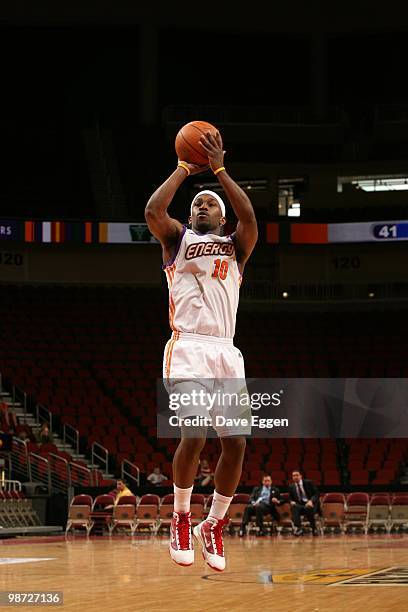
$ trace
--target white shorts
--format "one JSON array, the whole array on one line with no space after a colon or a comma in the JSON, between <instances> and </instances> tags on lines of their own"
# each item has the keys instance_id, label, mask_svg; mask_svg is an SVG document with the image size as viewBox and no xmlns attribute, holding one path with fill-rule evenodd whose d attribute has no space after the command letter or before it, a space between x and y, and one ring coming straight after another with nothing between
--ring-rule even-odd
<instances>
[{"instance_id":1,"label":"white shorts","mask_svg":"<svg viewBox=\"0 0 408 612\"><path fill-rule=\"evenodd\" d=\"M211 395L211 402L207 404L180 406L177 411L178 416L182 419L194 416L211 417L213 427L219 436L246 435L251 434L251 410L244 396L247 395L244 360L242 355L238 348L234 346L232 339L180 332L173 332L171 339L167 342L164 353L163 368L163 377L168 393L191 393L192 389ZM233 418L235 423L230 424Z\"/></svg>"}]
</instances>

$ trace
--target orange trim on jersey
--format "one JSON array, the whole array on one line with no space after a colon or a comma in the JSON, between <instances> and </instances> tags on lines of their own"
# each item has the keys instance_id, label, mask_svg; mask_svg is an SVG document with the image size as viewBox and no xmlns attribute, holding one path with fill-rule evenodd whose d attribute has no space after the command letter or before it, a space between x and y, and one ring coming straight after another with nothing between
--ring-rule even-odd
<instances>
[{"instance_id":1,"label":"orange trim on jersey","mask_svg":"<svg viewBox=\"0 0 408 612\"><path fill-rule=\"evenodd\" d=\"M180 331L175 328L174 323L175 313L176 309L174 301L170 293L169 298L169 322L170 326L173 331Z\"/></svg>"},{"instance_id":2,"label":"orange trim on jersey","mask_svg":"<svg viewBox=\"0 0 408 612\"><path fill-rule=\"evenodd\" d=\"M178 331L174 326L175 306L174 300L173 299L171 293L169 293L169 322L170 328L174 331ZM176 268L176 264L173 264L164 269L167 278L168 286L169 290L171 290L175 274Z\"/></svg>"},{"instance_id":3,"label":"orange trim on jersey","mask_svg":"<svg viewBox=\"0 0 408 612\"><path fill-rule=\"evenodd\" d=\"M170 371L172 355L175 342L179 339L179 332L175 332L173 335L171 340L168 346L167 352L165 369L165 373L168 379L170 376Z\"/></svg>"},{"instance_id":4,"label":"orange trim on jersey","mask_svg":"<svg viewBox=\"0 0 408 612\"><path fill-rule=\"evenodd\" d=\"M176 267L176 266L174 263L173 265L166 268L164 270L166 274L168 284L169 288L171 288L174 278Z\"/></svg>"},{"instance_id":5,"label":"orange trim on jersey","mask_svg":"<svg viewBox=\"0 0 408 612\"><path fill-rule=\"evenodd\" d=\"M173 310L171 305L169 303L169 325L172 330L173 330Z\"/></svg>"}]
</instances>

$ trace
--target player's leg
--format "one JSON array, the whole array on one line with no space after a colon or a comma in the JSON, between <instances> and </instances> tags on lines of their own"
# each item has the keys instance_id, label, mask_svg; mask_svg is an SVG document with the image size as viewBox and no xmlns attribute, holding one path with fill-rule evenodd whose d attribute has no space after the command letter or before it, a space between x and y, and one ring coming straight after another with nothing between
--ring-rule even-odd
<instances>
[{"instance_id":1,"label":"player's leg","mask_svg":"<svg viewBox=\"0 0 408 612\"><path fill-rule=\"evenodd\" d=\"M280 518L280 515L274 503L268 505L268 510L272 517L276 522L279 522Z\"/></svg>"},{"instance_id":2,"label":"player's leg","mask_svg":"<svg viewBox=\"0 0 408 612\"><path fill-rule=\"evenodd\" d=\"M312 530L313 535L317 535L315 517L315 513L316 511L314 507L311 508L306 506L304 508L304 514L309 522Z\"/></svg>"},{"instance_id":3,"label":"player's leg","mask_svg":"<svg viewBox=\"0 0 408 612\"><path fill-rule=\"evenodd\" d=\"M291 508L292 520L295 527L294 534L295 535L302 535L301 522L302 507L301 505L296 503L296 504L292 505Z\"/></svg>"},{"instance_id":4,"label":"player's leg","mask_svg":"<svg viewBox=\"0 0 408 612\"><path fill-rule=\"evenodd\" d=\"M250 520L255 513L255 508L252 504L248 504L244 511L242 521L240 528L239 535L241 536L245 535L247 526Z\"/></svg>"},{"instance_id":5,"label":"player's leg","mask_svg":"<svg viewBox=\"0 0 408 612\"><path fill-rule=\"evenodd\" d=\"M190 437L191 433L182 432L182 438L175 453L173 461L174 505L174 509L170 532L170 540L169 549L172 560L181 565L191 565L194 561L194 552L191 531L190 501L195 477L197 473L200 454L206 440L206 428L195 431L194 437Z\"/></svg>"},{"instance_id":6,"label":"player's leg","mask_svg":"<svg viewBox=\"0 0 408 612\"><path fill-rule=\"evenodd\" d=\"M246 441L245 437L241 436L234 436L230 437L221 437L220 440L222 450L216 468L214 476L215 486L216 491L224 496L232 498L240 481L244 456L245 455Z\"/></svg>"},{"instance_id":7,"label":"player's leg","mask_svg":"<svg viewBox=\"0 0 408 612\"><path fill-rule=\"evenodd\" d=\"M173 461L174 509L170 532L170 539L169 548L172 559L180 565L191 565L194 560L194 551L191 533L191 523L190 502L194 481L198 468L200 453L205 443L207 431L206 427L189 426L183 425L181 429L181 440L175 453ZM172 408L181 422L187 419L196 417L205 418L209 416L206 405L195 401L196 397L201 397L200 393L208 391L204 382L212 372L205 369L208 361L202 344L181 338L172 344L171 357L166 356L168 352L168 347L165 352L163 371L166 381L166 388L174 401L183 397L183 402L175 403Z\"/></svg>"},{"instance_id":8,"label":"player's leg","mask_svg":"<svg viewBox=\"0 0 408 612\"><path fill-rule=\"evenodd\" d=\"M193 488L194 480L196 476L199 463L200 454L206 442L206 430L203 428L202 435L194 438L188 437L182 437L173 457L173 481L176 486L181 489L186 489ZM178 510L176 507L178 500L175 492L175 509ZM188 504L189 507L189 499Z\"/></svg>"},{"instance_id":9,"label":"player's leg","mask_svg":"<svg viewBox=\"0 0 408 612\"><path fill-rule=\"evenodd\" d=\"M264 519L264 515L268 514L270 510L269 504L266 504L262 502L259 502L256 506L256 522L259 529L258 535L265 535L263 519Z\"/></svg>"},{"instance_id":10,"label":"player's leg","mask_svg":"<svg viewBox=\"0 0 408 612\"><path fill-rule=\"evenodd\" d=\"M215 487L212 504L207 519L194 528L194 534L202 545L203 555L209 566L221 572L225 567L225 558L222 532L224 525L228 522L225 517L241 477L243 460L245 452L246 439L242 436L220 438L222 450L214 475Z\"/></svg>"}]
</instances>

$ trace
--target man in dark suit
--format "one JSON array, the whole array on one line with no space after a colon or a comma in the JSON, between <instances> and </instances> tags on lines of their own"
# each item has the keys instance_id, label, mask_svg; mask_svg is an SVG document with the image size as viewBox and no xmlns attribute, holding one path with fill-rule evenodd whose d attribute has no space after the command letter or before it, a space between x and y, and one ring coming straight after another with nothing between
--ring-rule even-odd
<instances>
[{"instance_id":1,"label":"man in dark suit","mask_svg":"<svg viewBox=\"0 0 408 612\"><path fill-rule=\"evenodd\" d=\"M315 520L314 515L319 509L319 493L316 487L312 481L303 478L302 473L298 470L293 470L292 475L293 483L289 485L289 493L292 515L292 519L295 526L294 536L298 536L303 535L303 531L301 527L301 515L305 515L310 523L312 529L313 535L317 535Z\"/></svg>"},{"instance_id":2,"label":"man in dark suit","mask_svg":"<svg viewBox=\"0 0 408 612\"><path fill-rule=\"evenodd\" d=\"M242 536L246 533L246 527L251 517L255 514L256 518L256 523L259 528L258 535L265 535L263 521L265 514L270 514L277 521L279 521L279 514L275 506L282 504L280 489L272 485L272 479L270 475L264 475L262 481L262 485L254 488L250 497L249 504L245 510L239 534Z\"/></svg>"}]
</instances>

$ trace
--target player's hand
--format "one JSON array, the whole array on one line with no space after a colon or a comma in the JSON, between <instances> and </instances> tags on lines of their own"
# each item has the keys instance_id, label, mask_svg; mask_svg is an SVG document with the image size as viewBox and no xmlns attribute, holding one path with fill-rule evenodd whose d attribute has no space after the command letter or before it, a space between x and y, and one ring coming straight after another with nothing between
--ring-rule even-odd
<instances>
[{"instance_id":1,"label":"player's hand","mask_svg":"<svg viewBox=\"0 0 408 612\"><path fill-rule=\"evenodd\" d=\"M313 502L310 499L305 505L307 506L305 507L309 507L313 508L314 506Z\"/></svg>"},{"instance_id":2,"label":"player's hand","mask_svg":"<svg viewBox=\"0 0 408 612\"><path fill-rule=\"evenodd\" d=\"M205 172L209 169L209 164L203 165L199 165L190 163L183 160L178 160L178 162L182 162L184 164L188 167L190 171L190 175L194 175Z\"/></svg>"},{"instance_id":3,"label":"player's hand","mask_svg":"<svg viewBox=\"0 0 408 612\"><path fill-rule=\"evenodd\" d=\"M210 132L202 135L200 139L200 143L203 148L208 156L211 169L215 171L224 165L224 158L225 152L223 149L223 144L221 136L218 130L215 136Z\"/></svg>"},{"instance_id":4,"label":"player's hand","mask_svg":"<svg viewBox=\"0 0 408 612\"><path fill-rule=\"evenodd\" d=\"M295 506L296 504L296 502L292 501L290 503L291 506Z\"/></svg>"},{"instance_id":5,"label":"player's hand","mask_svg":"<svg viewBox=\"0 0 408 612\"><path fill-rule=\"evenodd\" d=\"M279 504L279 502L277 498L275 497L273 497L271 501L275 504Z\"/></svg>"}]
</instances>

